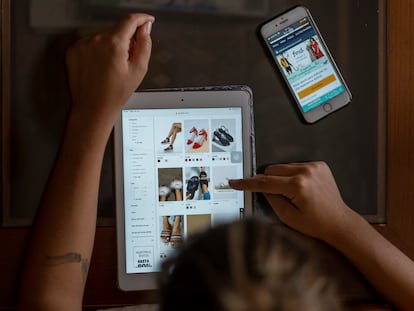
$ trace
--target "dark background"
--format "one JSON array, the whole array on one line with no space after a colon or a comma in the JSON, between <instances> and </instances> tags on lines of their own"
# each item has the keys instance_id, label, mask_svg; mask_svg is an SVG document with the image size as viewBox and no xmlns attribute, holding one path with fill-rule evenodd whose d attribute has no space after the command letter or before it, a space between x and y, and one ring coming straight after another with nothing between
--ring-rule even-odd
<instances>
[{"instance_id":1,"label":"dark background","mask_svg":"<svg viewBox=\"0 0 414 311\"><path fill-rule=\"evenodd\" d=\"M140 88L159 88L193 86L246 84L253 89L254 102L257 167L272 163L299 161L324 160L330 165L346 203L375 222L383 220L385 199L384 188L386 123L384 78L381 74L385 67L381 56L386 52L379 39L384 32L385 24L378 25L385 11L377 6L380 1L335 1L311 0L298 2L269 0L267 9L255 11L247 4L244 12L228 12L218 13L210 10L150 9L132 11L145 11L155 15L157 19L152 31L153 51L149 72ZM30 224L38 206L57 153L63 132L70 101L65 75L64 57L66 48L78 38L99 31L118 20L131 10L93 4L93 1L80 1L80 16L84 22L79 26L61 29L35 27L31 25L29 0L12 1L11 23L10 144L9 148L10 162L6 167L9 179L9 203L2 218L5 225ZM260 23L296 4L306 5L311 11L328 46L353 94L353 101L347 107L312 125L307 125L302 122L280 77L258 39L256 29ZM100 224L111 224L114 217L113 154L112 139L108 145L103 168L99 204Z\"/></svg>"}]
</instances>

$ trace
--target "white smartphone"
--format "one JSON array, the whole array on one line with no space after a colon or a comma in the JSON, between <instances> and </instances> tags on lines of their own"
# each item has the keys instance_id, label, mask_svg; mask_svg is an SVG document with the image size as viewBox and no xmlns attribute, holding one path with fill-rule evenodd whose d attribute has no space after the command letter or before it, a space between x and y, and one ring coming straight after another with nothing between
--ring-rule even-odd
<instances>
[{"instance_id":1,"label":"white smartphone","mask_svg":"<svg viewBox=\"0 0 414 311\"><path fill-rule=\"evenodd\" d=\"M305 121L309 123L313 123L348 104L351 100L351 94L322 37L308 9L302 6L297 6L262 24L259 29L260 35L269 49L278 69L281 73Z\"/></svg>"}]
</instances>

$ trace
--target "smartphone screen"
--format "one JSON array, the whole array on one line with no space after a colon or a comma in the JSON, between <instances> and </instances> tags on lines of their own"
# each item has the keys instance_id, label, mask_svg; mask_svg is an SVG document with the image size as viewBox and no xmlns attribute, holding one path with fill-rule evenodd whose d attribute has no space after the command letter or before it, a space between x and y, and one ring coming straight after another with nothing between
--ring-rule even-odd
<instances>
[{"instance_id":1,"label":"smartphone screen","mask_svg":"<svg viewBox=\"0 0 414 311\"><path fill-rule=\"evenodd\" d=\"M303 8L299 7L296 14L287 14L286 20L279 16L278 22L273 21L269 23L273 28L267 27L262 34L273 55L273 56L305 118L309 122L313 122L333 111L347 104L350 100L350 93L318 31L314 25L311 16ZM300 12L304 12L302 17Z\"/></svg>"}]
</instances>

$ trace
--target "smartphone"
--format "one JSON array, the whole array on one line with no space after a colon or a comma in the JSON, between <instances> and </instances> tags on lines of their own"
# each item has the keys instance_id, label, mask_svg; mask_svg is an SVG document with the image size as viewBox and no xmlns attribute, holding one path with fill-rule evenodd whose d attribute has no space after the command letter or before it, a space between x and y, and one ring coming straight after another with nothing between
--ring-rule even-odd
<instances>
[{"instance_id":1,"label":"smartphone","mask_svg":"<svg viewBox=\"0 0 414 311\"><path fill-rule=\"evenodd\" d=\"M259 28L260 35L271 54L277 67L285 81L305 121L309 123L314 123L335 111L347 105L351 100L352 96L321 35L308 9L302 6L297 6L263 23Z\"/></svg>"}]
</instances>

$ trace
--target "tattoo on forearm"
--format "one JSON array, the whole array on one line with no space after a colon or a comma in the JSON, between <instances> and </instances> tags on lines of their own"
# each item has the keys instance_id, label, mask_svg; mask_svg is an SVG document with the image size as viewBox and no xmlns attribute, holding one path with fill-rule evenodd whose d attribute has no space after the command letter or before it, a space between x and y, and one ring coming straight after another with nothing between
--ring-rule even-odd
<instances>
[{"instance_id":1,"label":"tattoo on forearm","mask_svg":"<svg viewBox=\"0 0 414 311\"><path fill-rule=\"evenodd\" d=\"M46 256L46 264L49 265L60 265L68 263L80 263L81 265L81 270L84 282L86 282L86 280L89 268L89 260L86 258L82 258L81 254L76 253L72 252L64 255L58 256Z\"/></svg>"}]
</instances>

